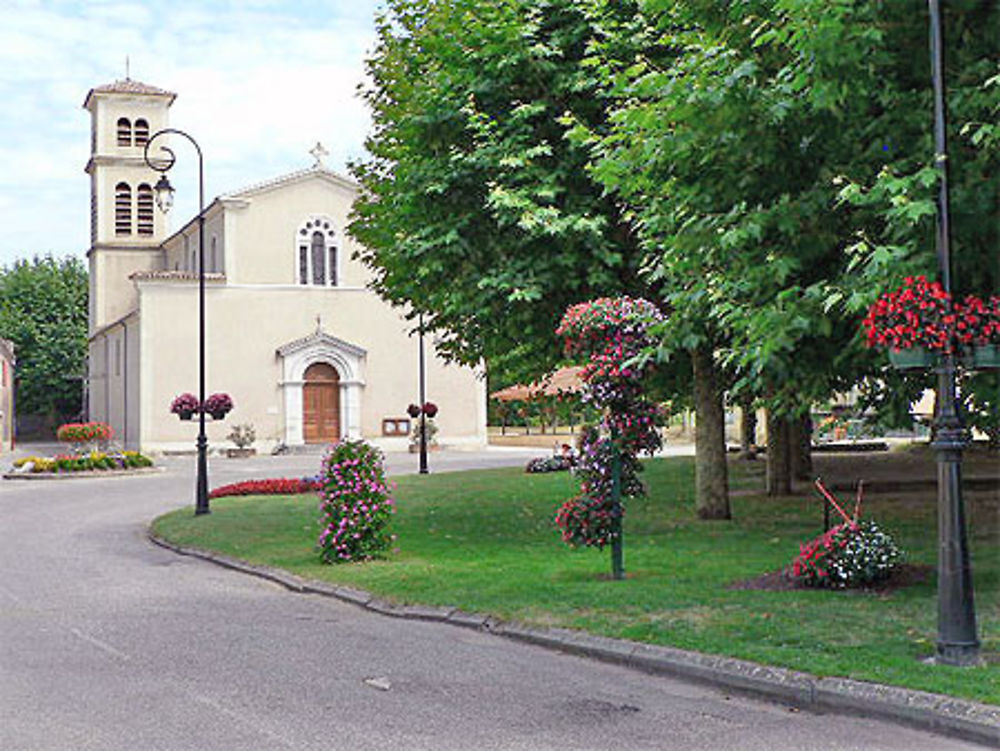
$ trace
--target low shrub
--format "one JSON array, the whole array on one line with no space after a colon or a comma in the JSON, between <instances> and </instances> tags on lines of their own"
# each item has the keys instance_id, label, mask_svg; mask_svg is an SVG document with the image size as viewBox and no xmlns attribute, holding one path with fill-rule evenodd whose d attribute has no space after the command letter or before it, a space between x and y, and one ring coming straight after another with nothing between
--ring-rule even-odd
<instances>
[{"instance_id":1,"label":"low shrub","mask_svg":"<svg viewBox=\"0 0 1000 751\"><path fill-rule=\"evenodd\" d=\"M61 454L51 458L34 456L20 458L13 463L15 468L23 467L30 462L32 464L31 473L79 472L117 470L152 466L154 461L137 451L107 452L93 451L87 454Z\"/></svg>"},{"instance_id":2,"label":"low shrub","mask_svg":"<svg viewBox=\"0 0 1000 751\"><path fill-rule=\"evenodd\" d=\"M290 495L318 491L323 487L319 477L305 477L303 478L278 478L251 480L234 483L221 486L211 491L208 497L215 498L230 496L265 495Z\"/></svg>"},{"instance_id":3,"label":"low shrub","mask_svg":"<svg viewBox=\"0 0 1000 751\"><path fill-rule=\"evenodd\" d=\"M248 448L254 443L256 436L254 426L250 423L234 425L228 436L229 440L231 441L240 449Z\"/></svg>"},{"instance_id":4,"label":"low shrub","mask_svg":"<svg viewBox=\"0 0 1000 751\"><path fill-rule=\"evenodd\" d=\"M362 441L344 441L334 446L324 460L321 475L321 532L317 544L324 563L340 563L365 560L380 557L388 548L393 538L386 531L390 516L394 511L385 477L382 451Z\"/></svg>"},{"instance_id":5,"label":"low shrub","mask_svg":"<svg viewBox=\"0 0 1000 751\"><path fill-rule=\"evenodd\" d=\"M572 458L565 456L553 456L549 457L540 457L530 460L524 469L528 473L543 473L570 470L574 465Z\"/></svg>"},{"instance_id":6,"label":"low shrub","mask_svg":"<svg viewBox=\"0 0 1000 751\"><path fill-rule=\"evenodd\" d=\"M890 535L884 532L873 521L845 522L834 527L800 547L800 552L792 564L792 577L809 587L851 588L870 585L888 578L902 561L902 553Z\"/></svg>"}]
</instances>

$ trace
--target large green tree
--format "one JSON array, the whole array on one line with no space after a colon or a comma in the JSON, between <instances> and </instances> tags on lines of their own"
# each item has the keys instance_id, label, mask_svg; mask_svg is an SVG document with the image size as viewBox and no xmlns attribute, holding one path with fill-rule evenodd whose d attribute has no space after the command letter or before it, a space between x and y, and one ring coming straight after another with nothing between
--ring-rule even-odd
<instances>
[{"instance_id":1,"label":"large green tree","mask_svg":"<svg viewBox=\"0 0 1000 751\"><path fill-rule=\"evenodd\" d=\"M879 381L894 380L856 335L859 314L878 292L908 273L933 270L934 171L926 6L919 2L812 3L807 0L751 0L725 4L700 0L647 0L643 5L651 45L625 60L618 44L595 43L595 74L615 81L616 104L611 130L597 137L582 124L573 135L595 147L594 174L631 207L645 248L653 255L652 272L662 283L671 317L664 329L664 350L700 352L702 373L715 368L730 375L729 389L762 399L781 420L792 421L812 402L876 374ZM948 19L956 137L955 198L963 207L955 237L966 255L958 265L965 284L982 292L995 289L996 247L997 210L995 185L983 179L995 166L995 132L989 118L995 107L997 5L972 1L952 4ZM610 0L595 0L589 7L598 17L614 6ZM787 489L791 464L784 461L782 488Z\"/></svg>"},{"instance_id":2,"label":"large green tree","mask_svg":"<svg viewBox=\"0 0 1000 751\"><path fill-rule=\"evenodd\" d=\"M14 342L17 361L17 410L19 415L42 415L53 421L75 415L81 411L82 379L85 369L87 337L88 291L87 272L81 261L73 256L60 259L45 256L16 262L0 270L0 335Z\"/></svg>"},{"instance_id":3,"label":"large green tree","mask_svg":"<svg viewBox=\"0 0 1000 751\"><path fill-rule=\"evenodd\" d=\"M554 332L568 305L598 296L622 293L649 295L649 285L639 278L639 252L633 229L616 204L586 172L589 148L565 139L567 114L598 132L603 131L607 102L603 86L582 65L593 30L578 4L564 0L478 2L471 0L390 0L378 24L378 42L367 64L371 84L363 91L375 125L366 145L371 158L351 167L364 189L350 231L362 244L361 258L374 270L376 290L438 335L443 353L467 364L485 359L498 381L530 380L554 367L562 357Z\"/></svg>"}]
</instances>

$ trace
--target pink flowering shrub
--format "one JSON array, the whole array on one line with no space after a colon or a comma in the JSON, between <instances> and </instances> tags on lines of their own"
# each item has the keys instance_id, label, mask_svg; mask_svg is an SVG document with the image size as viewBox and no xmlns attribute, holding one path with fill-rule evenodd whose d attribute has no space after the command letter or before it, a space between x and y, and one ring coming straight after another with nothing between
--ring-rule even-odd
<instances>
[{"instance_id":1,"label":"pink flowering shrub","mask_svg":"<svg viewBox=\"0 0 1000 751\"><path fill-rule=\"evenodd\" d=\"M385 477L382 451L362 441L342 441L332 448L324 460L319 478L321 485L321 532L317 543L324 563L340 563L365 560L380 557L390 545L393 539L386 530L390 517L394 510Z\"/></svg>"},{"instance_id":2,"label":"pink flowering shrub","mask_svg":"<svg viewBox=\"0 0 1000 751\"><path fill-rule=\"evenodd\" d=\"M578 473L582 479L580 495L564 503L555 518L565 543L575 546L594 546L601 548L613 542L620 529L623 506L615 502L613 469L616 453L620 465L619 498L639 497L645 492L638 475L642 468L638 460L639 451L654 453L661 445L657 425L659 414L656 405L644 397L642 380L646 368L641 354L654 343L646 329L660 318L660 314L653 304L645 300L623 297L600 299L570 307L566 312L556 333L564 339L566 354L588 356L582 376L585 383L583 399L602 410L603 416L598 428L586 431L582 439Z\"/></svg>"}]
</instances>

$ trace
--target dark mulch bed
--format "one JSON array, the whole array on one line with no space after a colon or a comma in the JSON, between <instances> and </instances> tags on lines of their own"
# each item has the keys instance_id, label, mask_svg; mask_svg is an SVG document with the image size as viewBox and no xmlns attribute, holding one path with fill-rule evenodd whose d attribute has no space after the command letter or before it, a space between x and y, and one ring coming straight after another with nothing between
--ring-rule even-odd
<instances>
[{"instance_id":1,"label":"dark mulch bed","mask_svg":"<svg viewBox=\"0 0 1000 751\"><path fill-rule=\"evenodd\" d=\"M872 586L842 591L865 592L881 594L891 592L904 587L925 583L930 580L934 571L934 567L921 564L901 564L889 578ZM781 569L730 584L726 589L737 590L785 591L804 589L813 589L802 584L791 577L789 569Z\"/></svg>"}]
</instances>

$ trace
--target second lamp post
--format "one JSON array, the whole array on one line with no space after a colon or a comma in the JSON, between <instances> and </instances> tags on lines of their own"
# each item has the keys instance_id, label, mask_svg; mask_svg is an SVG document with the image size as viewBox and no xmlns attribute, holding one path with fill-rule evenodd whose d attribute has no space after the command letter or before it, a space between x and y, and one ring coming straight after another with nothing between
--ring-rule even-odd
<instances>
[{"instance_id":1,"label":"second lamp post","mask_svg":"<svg viewBox=\"0 0 1000 751\"><path fill-rule=\"evenodd\" d=\"M204 203L204 177L202 152L197 142L187 133L178 129L166 128L154 133L145 145L144 158L148 166L162 174L154 187L156 203L165 214L172 208L174 190L166 175L176 161L175 153L166 145L161 145L159 150L168 156L163 160L150 160L150 149L158 138L172 133L186 138L194 147L198 157L199 202L198 211L198 285L199 357L198 361L199 375L199 430L196 443L197 453L197 470L195 515L209 513L207 466L207 438L205 428L205 413L203 407L205 400L205 324Z\"/></svg>"}]
</instances>

